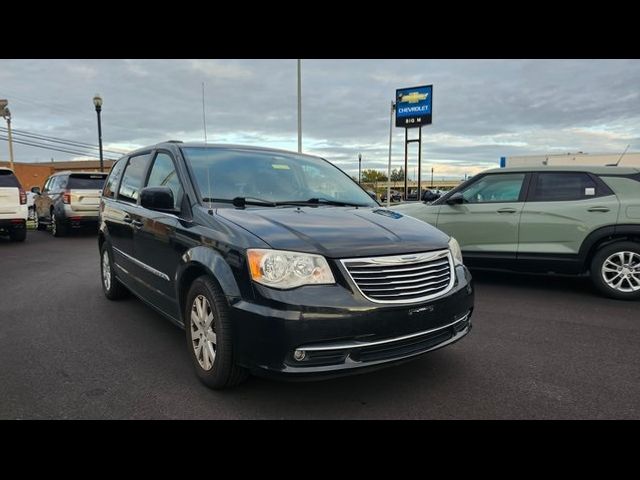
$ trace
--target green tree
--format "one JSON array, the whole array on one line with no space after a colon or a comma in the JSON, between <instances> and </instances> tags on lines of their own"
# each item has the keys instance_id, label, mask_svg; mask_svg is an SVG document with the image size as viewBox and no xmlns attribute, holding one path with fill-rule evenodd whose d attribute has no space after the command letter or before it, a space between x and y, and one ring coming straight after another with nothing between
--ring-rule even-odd
<instances>
[{"instance_id":1,"label":"green tree","mask_svg":"<svg viewBox=\"0 0 640 480\"><path fill-rule=\"evenodd\" d=\"M404 171L402 167L398 168L400 169L393 169L391 175L391 179L394 183L394 189L396 186L396 182L403 181L404 181Z\"/></svg>"},{"instance_id":2,"label":"green tree","mask_svg":"<svg viewBox=\"0 0 640 480\"><path fill-rule=\"evenodd\" d=\"M368 183L376 183L382 181L387 181L387 176L381 171L373 169L366 169L362 171L362 181Z\"/></svg>"}]
</instances>

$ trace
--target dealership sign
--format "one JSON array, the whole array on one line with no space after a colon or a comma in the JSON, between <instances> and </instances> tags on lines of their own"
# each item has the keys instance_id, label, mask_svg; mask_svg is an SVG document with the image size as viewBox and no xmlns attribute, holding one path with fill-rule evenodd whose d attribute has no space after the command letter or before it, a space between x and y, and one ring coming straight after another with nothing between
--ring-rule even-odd
<instances>
[{"instance_id":1,"label":"dealership sign","mask_svg":"<svg viewBox=\"0 0 640 480\"><path fill-rule=\"evenodd\" d=\"M396 127L415 128L432 123L432 99L433 85L428 85L419 87L405 88L396 90Z\"/></svg>"}]
</instances>

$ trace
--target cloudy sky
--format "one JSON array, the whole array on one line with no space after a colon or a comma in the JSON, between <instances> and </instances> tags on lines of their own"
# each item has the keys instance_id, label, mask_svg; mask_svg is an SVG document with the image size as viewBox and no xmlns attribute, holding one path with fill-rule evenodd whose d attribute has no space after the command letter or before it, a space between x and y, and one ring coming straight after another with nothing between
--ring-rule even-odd
<instances>
[{"instance_id":1,"label":"cloudy sky","mask_svg":"<svg viewBox=\"0 0 640 480\"><path fill-rule=\"evenodd\" d=\"M388 155L389 107L396 88L433 83L433 125L423 128L423 176L434 166L435 177L458 178L498 165L500 156L577 152L621 152L630 143L630 151L640 151L640 60L302 60L303 119L303 151L323 156L352 174L357 174L357 155L362 152L364 168L386 169ZM0 60L0 98L8 99L15 131L97 144L96 114L91 100L98 91L104 99L102 118L104 149L120 152L170 139L203 141L202 82L205 82L205 108L209 143L239 143L297 150L296 60L50 60ZM69 160L79 156L15 143L15 161ZM394 127L393 167L402 166L404 130ZM7 141L0 140L0 160L8 159ZM0 139L6 137L6 124L0 121ZM410 152L410 165L416 164L417 148ZM34 136L13 138L32 141Z\"/></svg>"}]
</instances>

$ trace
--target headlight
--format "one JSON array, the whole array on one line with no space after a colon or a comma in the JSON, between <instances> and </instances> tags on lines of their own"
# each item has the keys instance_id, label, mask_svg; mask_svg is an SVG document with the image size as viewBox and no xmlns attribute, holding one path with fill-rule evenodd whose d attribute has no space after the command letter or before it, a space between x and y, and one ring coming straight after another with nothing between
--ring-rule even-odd
<instances>
[{"instance_id":1,"label":"headlight","mask_svg":"<svg viewBox=\"0 0 640 480\"><path fill-rule=\"evenodd\" d=\"M462 253L459 244L455 238L451 237L448 243L449 245L449 249L454 260L454 265L462 265L463 263Z\"/></svg>"},{"instance_id":2,"label":"headlight","mask_svg":"<svg viewBox=\"0 0 640 480\"><path fill-rule=\"evenodd\" d=\"M288 289L304 285L321 284L334 284L335 280L326 259L322 256L318 255L277 250L259 249L247 249L247 255L251 277L256 282L271 287L282 289Z\"/></svg>"}]
</instances>

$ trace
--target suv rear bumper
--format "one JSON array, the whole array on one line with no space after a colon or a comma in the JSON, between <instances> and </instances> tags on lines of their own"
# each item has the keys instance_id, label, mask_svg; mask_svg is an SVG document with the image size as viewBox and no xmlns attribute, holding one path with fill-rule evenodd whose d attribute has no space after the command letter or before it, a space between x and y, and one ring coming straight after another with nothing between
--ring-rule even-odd
<instances>
[{"instance_id":1,"label":"suv rear bumper","mask_svg":"<svg viewBox=\"0 0 640 480\"><path fill-rule=\"evenodd\" d=\"M0 230L10 230L26 229L26 220L22 218L16 218L12 219L0 219Z\"/></svg>"},{"instance_id":2,"label":"suv rear bumper","mask_svg":"<svg viewBox=\"0 0 640 480\"><path fill-rule=\"evenodd\" d=\"M341 286L315 286L315 297L342 301L343 307L307 307L293 304L281 305L275 308L242 301L231 306L239 356L239 363L259 375L276 376L292 379L305 379L358 373L388 365L403 362L461 339L471 330L471 315L473 310L474 294L471 276L465 267L457 266L455 287L442 297L422 303L395 305L380 305L358 298ZM304 358L296 360L295 351L304 352ZM348 294L342 296L336 289L342 290Z\"/></svg>"}]
</instances>

